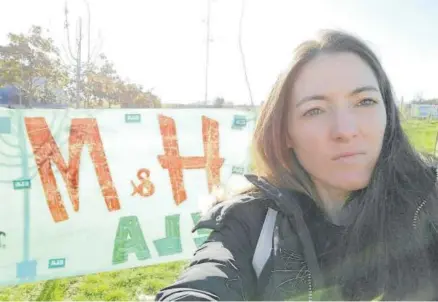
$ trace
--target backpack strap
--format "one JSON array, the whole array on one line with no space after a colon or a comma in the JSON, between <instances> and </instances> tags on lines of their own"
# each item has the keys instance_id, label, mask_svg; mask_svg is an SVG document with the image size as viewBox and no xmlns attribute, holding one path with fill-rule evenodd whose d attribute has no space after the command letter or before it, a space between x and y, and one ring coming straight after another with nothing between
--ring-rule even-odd
<instances>
[{"instance_id":1,"label":"backpack strap","mask_svg":"<svg viewBox=\"0 0 438 302\"><path fill-rule=\"evenodd\" d=\"M256 246L252 262L252 263L258 279L261 273L269 258L271 254L272 246L273 242L272 241L275 224L277 215L277 211L276 211L271 208L269 208L267 213L265 219L258 241Z\"/></svg>"}]
</instances>

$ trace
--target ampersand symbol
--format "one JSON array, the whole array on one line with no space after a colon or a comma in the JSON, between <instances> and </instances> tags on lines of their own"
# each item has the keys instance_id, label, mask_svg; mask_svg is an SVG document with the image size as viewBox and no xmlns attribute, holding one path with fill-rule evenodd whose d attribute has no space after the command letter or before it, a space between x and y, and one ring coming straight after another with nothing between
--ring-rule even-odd
<instances>
[{"instance_id":1,"label":"ampersand symbol","mask_svg":"<svg viewBox=\"0 0 438 302\"><path fill-rule=\"evenodd\" d=\"M145 169L140 169L137 173L137 177L140 181L140 184L138 185L135 184L134 181L131 181L133 188L132 196L138 194L143 197L147 197L153 195L155 191L155 189L154 184L150 181L149 176L150 176L150 172L149 170L144 168Z\"/></svg>"}]
</instances>

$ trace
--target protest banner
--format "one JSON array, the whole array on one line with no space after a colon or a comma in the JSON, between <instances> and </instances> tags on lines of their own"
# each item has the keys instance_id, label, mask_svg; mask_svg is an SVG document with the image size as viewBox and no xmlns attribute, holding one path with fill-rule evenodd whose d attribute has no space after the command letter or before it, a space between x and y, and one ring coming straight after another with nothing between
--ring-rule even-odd
<instances>
[{"instance_id":1,"label":"protest banner","mask_svg":"<svg viewBox=\"0 0 438 302\"><path fill-rule=\"evenodd\" d=\"M248 168L250 139L254 126L254 116L252 112L226 109L146 109L76 110L72 109L30 110L0 108L0 286L144 266L190 258L195 250L207 237L208 229L192 233L191 229L200 218L198 198L208 194L215 185L225 182L233 174L245 174Z\"/></svg>"}]
</instances>

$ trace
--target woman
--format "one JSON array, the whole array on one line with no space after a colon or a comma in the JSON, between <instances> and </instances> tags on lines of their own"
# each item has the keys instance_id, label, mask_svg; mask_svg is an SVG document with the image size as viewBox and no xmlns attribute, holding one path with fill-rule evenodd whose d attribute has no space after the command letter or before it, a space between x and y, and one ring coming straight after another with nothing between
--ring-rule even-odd
<instances>
[{"instance_id":1,"label":"woman","mask_svg":"<svg viewBox=\"0 0 438 302\"><path fill-rule=\"evenodd\" d=\"M403 131L388 78L375 54L360 40L348 34L336 31L325 31L319 39L304 42L295 51L293 64L278 80L261 111L254 134L255 163L257 174L245 176L253 185L252 189L213 206L194 229L208 228L213 230L207 241L197 250L190 265L174 284L160 291L157 300L370 300L374 299L395 300L438 300L438 256L436 171L426 160L414 151Z\"/></svg>"}]
</instances>

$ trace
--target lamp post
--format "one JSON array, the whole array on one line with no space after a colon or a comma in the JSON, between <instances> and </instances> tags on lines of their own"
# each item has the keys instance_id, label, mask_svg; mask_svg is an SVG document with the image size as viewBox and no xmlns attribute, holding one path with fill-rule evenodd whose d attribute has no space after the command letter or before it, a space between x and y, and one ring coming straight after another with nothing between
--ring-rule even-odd
<instances>
[{"instance_id":1,"label":"lamp post","mask_svg":"<svg viewBox=\"0 0 438 302\"><path fill-rule=\"evenodd\" d=\"M210 34L210 16L211 4L211 0L207 0L207 13L206 28L207 32L206 33L206 56L205 75L205 92L204 101L205 105L207 104L208 100L208 81L209 61L209 54Z\"/></svg>"}]
</instances>

